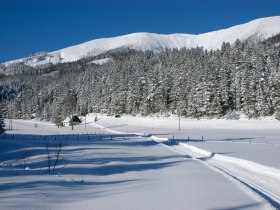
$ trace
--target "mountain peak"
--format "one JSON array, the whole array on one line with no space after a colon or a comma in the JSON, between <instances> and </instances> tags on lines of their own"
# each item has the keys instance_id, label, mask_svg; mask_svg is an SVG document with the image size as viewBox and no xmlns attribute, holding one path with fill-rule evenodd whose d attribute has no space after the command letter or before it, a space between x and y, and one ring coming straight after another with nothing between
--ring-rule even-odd
<instances>
[{"instance_id":1,"label":"mountain peak","mask_svg":"<svg viewBox=\"0 0 280 210\"><path fill-rule=\"evenodd\" d=\"M54 63L52 64L75 61L88 56L93 56L116 48L127 47L137 50L149 50L158 51L167 48L173 49L174 48L184 48L202 47L206 49L216 49L220 48L223 42L233 43L238 39L243 40L252 36L256 36L263 40L280 32L280 16L273 16L275 17L260 18L247 23L220 30L197 35L176 33L167 35L143 32L129 34L111 38L105 38L97 39L73 46L52 52L32 56L4 63L6 66L13 63L21 62L29 66L36 66L49 63Z\"/></svg>"}]
</instances>

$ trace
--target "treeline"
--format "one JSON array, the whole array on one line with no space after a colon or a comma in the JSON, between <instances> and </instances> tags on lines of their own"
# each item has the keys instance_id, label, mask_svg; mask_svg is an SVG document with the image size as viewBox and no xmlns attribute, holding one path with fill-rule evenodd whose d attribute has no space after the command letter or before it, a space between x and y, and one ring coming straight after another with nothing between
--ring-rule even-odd
<instances>
[{"instance_id":1,"label":"treeline","mask_svg":"<svg viewBox=\"0 0 280 210\"><path fill-rule=\"evenodd\" d=\"M73 113L82 114L93 112L110 114L153 115L166 115L175 114L188 117L199 118L203 117L214 118L226 117L238 119L238 113L243 113L250 118L273 115L280 120L280 48L279 35L259 43L247 41L242 42L238 40L232 45L225 42L220 50L207 51L202 48L174 50L167 49L161 53L131 51L127 49L109 52L97 57L83 59L76 62L49 66L44 70L37 70L32 67L34 74L28 75L5 76L0 82L0 91L1 103L4 107L4 117L30 119L33 115L42 120L58 122ZM97 65L91 62L93 59L110 57L114 60L102 65Z\"/></svg>"}]
</instances>

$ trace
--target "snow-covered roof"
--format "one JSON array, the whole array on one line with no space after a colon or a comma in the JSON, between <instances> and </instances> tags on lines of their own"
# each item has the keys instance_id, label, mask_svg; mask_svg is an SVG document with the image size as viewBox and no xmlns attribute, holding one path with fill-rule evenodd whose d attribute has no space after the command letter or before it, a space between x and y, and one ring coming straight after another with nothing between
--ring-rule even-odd
<instances>
[{"instance_id":1,"label":"snow-covered roof","mask_svg":"<svg viewBox=\"0 0 280 210\"><path fill-rule=\"evenodd\" d=\"M70 117L68 117L63 121L61 122L66 123L70 122L71 118L70 120Z\"/></svg>"}]
</instances>

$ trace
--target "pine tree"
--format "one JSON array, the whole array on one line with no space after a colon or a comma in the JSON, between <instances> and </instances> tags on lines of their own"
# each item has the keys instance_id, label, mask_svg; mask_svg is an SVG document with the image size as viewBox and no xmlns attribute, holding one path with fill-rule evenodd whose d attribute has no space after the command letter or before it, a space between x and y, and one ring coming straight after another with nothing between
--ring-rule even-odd
<instances>
[{"instance_id":1,"label":"pine tree","mask_svg":"<svg viewBox=\"0 0 280 210\"><path fill-rule=\"evenodd\" d=\"M5 124L4 119L3 116L2 112L3 114L1 107L0 110L1 111L0 114L0 134L4 134L5 132L5 128L4 130Z\"/></svg>"},{"instance_id":2,"label":"pine tree","mask_svg":"<svg viewBox=\"0 0 280 210\"><path fill-rule=\"evenodd\" d=\"M189 117L219 117L228 113L235 113L242 112L249 117L268 116L272 115L280 120L280 75L279 70L280 62L280 44L275 44L280 36L273 41L258 43L253 43L237 40L234 44L224 43L220 50L207 51L202 48L185 49L167 49L157 53L129 51L116 51L101 56L112 57L114 61L103 65L96 65L90 62L101 57L90 57L71 63L65 63L41 69L32 69L19 65L14 66L17 73L23 72L34 75L27 77L23 75L6 76L0 80L4 85L0 84L0 100L9 112L5 117L10 118L24 118L29 119L36 112L36 117L42 120L51 120L56 123L74 113L83 114L91 112L113 114L123 113L135 115L140 114L145 115L158 114L178 114Z\"/></svg>"}]
</instances>

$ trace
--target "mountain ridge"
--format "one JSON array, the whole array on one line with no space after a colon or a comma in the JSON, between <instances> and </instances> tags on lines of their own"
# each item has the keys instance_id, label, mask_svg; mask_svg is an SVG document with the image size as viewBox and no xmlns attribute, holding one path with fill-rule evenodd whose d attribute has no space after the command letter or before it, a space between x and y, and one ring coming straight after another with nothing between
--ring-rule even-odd
<instances>
[{"instance_id":1,"label":"mountain ridge","mask_svg":"<svg viewBox=\"0 0 280 210\"><path fill-rule=\"evenodd\" d=\"M269 17L256 19L244 24L238 25L228 28L196 35L190 34L174 33L176 34L160 34L145 32L140 32L109 38L102 38L89 41L76 45L68 47L52 52L38 53L32 56L2 63L6 66L16 63L22 63L28 66L34 67L50 63L55 64L75 61L90 56L94 56L110 50L123 47L127 47L132 49L145 51L146 50L159 51L167 48L172 49L176 48L179 49L184 48L202 47L208 50L220 48L223 42L234 43L237 39L244 40L250 37L256 37L261 40L268 38L280 32L280 16Z\"/></svg>"}]
</instances>

